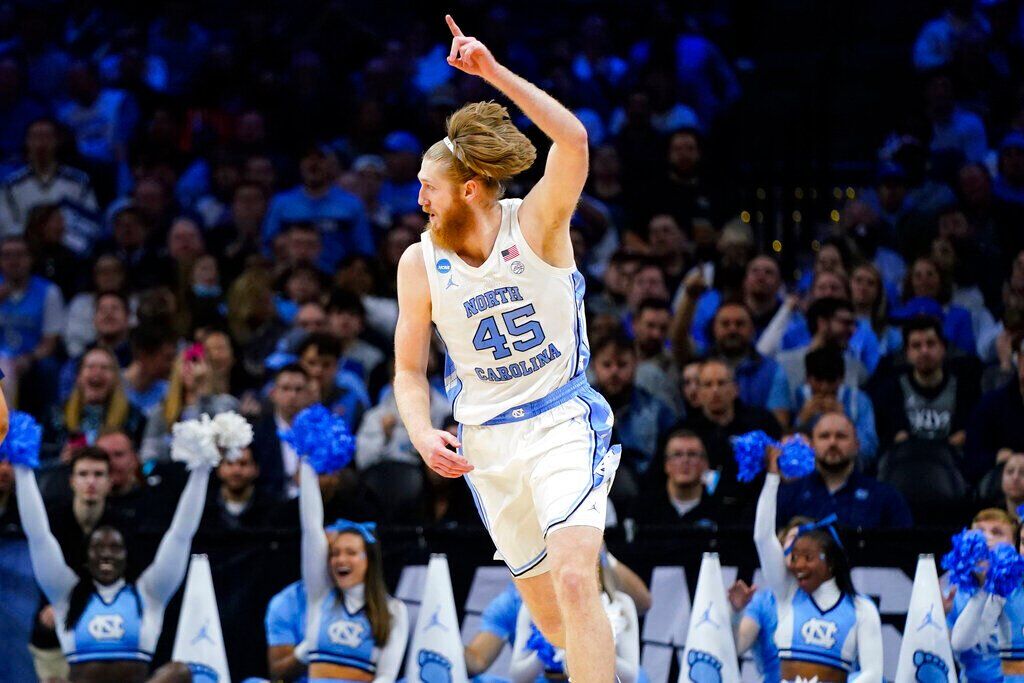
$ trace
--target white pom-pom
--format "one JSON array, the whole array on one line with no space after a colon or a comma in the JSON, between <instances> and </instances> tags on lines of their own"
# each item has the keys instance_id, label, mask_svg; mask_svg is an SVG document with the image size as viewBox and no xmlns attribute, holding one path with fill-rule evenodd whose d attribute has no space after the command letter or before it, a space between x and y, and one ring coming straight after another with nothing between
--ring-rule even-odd
<instances>
[{"instance_id":1,"label":"white pom-pom","mask_svg":"<svg viewBox=\"0 0 1024 683\"><path fill-rule=\"evenodd\" d=\"M217 447L212 423L209 417L205 414L199 419L189 420L177 423L172 428L171 456L173 460L183 462L190 471L202 466L215 467L220 463L220 453Z\"/></svg>"},{"instance_id":2,"label":"white pom-pom","mask_svg":"<svg viewBox=\"0 0 1024 683\"><path fill-rule=\"evenodd\" d=\"M212 421L214 436L216 444L222 451L226 460L233 461L239 458L243 449L249 446L253 439L253 428L246 419L234 411L228 411L215 416Z\"/></svg>"}]
</instances>

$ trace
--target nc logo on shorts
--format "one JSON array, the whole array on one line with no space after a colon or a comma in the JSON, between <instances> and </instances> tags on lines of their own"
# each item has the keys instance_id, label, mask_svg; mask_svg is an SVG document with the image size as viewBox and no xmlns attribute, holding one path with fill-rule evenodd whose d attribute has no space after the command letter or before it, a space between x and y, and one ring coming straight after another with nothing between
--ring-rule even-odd
<instances>
[{"instance_id":1,"label":"nc logo on shorts","mask_svg":"<svg viewBox=\"0 0 1024 683\"><path fill-rule=\"evenodd\" d=\"M89 623L87 628L89 635L98 641L120 640L125 634L124 620L122 616L117 614L111 614L109 615L98 615L92 618Z\"/></svg>"},{"instance_id":2,"label":"nc logo on shorts","mask_svg":"<svg viewBox=\"0 0 1024 683\"><path fill-rule=\"evenodd\" d=\"M946 683L948 680L949 669L947 663L938 656L932 653L920 650L914 652L913 661L915 668L915 680L919 683Z\"/></svg>"},{"instance_id":3,"label":"nc logo on shorts","mask_svg":"<svg viewBox=\"0 0 1024 683\"><path fill-rule=\"evenodd\" d=\"M689 666L688 679L694 683L722 683L722 662L716 657L710 653L699 650L690 650L687 654L687 662Z\"/></svg>"},{"instance_id":4,"label":"nc logo on shorts","mask_svg":"<svg viewBox=\"0 0 1024 683\"><path fill-rule=\"evenodd\" d=\"M451 262L447 259L441 259L436 262L436 268L438 272L442 274L446 274L450 272L452 267Z\"/></svg>"},{"instance_id":5,"label":"nc logo on shorts","mask_svg":"<svg viewBox=\"0 0 1024 683\"><path fill-rule=\"evenodd\" d=\"M511 264L510 268L513 274L517 275L521 275L525 270L524 264L520 261L515 261Z\"/></svg>"},{"instance_id":6,"label":"nc logo on shorts","mask_svg":"<svg viewBox=\"0 0 1024 683\"><path fill-rule=\"evenodd\" d=\"M353 648L358 647L363 639L363 624L342 619L332 622L328 627L327 634L332 643L343 646Z\"/></svg>"},{"instance_id":7,"label":"nc logo on shorts","mask_svg":"<svg viewBox=\"0 0 1024 683\"><path fill-rule=\"evenodd\" d=\"M819 619L809 619L801 628L801 634L805 642L810 645L822 647L828 649L832 648L835 644L836 640L835 635L838 627L836 623Z\"/></svg>"},{"instance_id":8,"label":"nc logo on shorts","mask_svg":"<svg viewBox=\"0 0 1024 683\"><path fill-rule=\"evenodd\" d=\"M419 679L422 683L450 683L453 681L451 672L452 664L448 658L438 652L424 649L419 652L417 659L420 668Z\"/></svg>"},{"instance_id":9,"label":"nc logo on shorts","mask_svg":"<svg viewBox=\"0 0 1024 683\"><path fill-rule=\"evenodd\" d=\"M517 408L512 411L511 414L512 417L517 419L521 418L525 416L525 410L521 408Z\"/></svg>"}]
</instances>

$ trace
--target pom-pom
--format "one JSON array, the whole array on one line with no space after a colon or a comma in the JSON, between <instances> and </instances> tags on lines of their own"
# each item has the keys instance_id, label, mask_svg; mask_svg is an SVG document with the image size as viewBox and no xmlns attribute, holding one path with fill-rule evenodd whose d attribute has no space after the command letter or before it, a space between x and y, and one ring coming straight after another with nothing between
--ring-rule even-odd
<instances>
[{"instance_id":1,"label":"pom-pom","mask_svg":"<svg viewBox=\"0 0 1024 683\"><path fill-rule=\"evenodd\" d=\"M240 457L242 450L250 445L253 439L253 428L245 418L233 411L228 411L217 415L213 418L212 423L216 445L221 449L225 458L230 461L236 460Z\"/></svg>"},{"instance_id":2,"label":"pom-pom","mask_svg":"<svg viewBox=\"0 0 1024 683\"><path fill-rule=\"evenodd\" d=\"M190 471L204 466L212 468L218 466L220 459L220 453L216 443L213 425L208 415L203 414L200 418L176 423L172 430L171 456L173 460L184 462Z\"/></svg>"},{"instance_id":3,"label":"pom-pom","mask_svg":"<svg viewBox=\"0 0 1024 683\"><path fill-rule=\"evenodd\" d=\"M992 594L1003 597L1007 597L1020 586L1024 577L1024 559L1013 546L1005 543L1000 543L990 553L988 570L986 575L985 590Z\"/></svg>"},{"instance_id":4,"label":"pom-pom","mask_svg":"<svg viewBox=\"0 0 1024 683\"><path fill-rule=\"evenodd\" d=\"M531 632L527 642L527 648L534 651L547 670L552 671L563 671L563 666L562 662L558 660L556 651L553 645L547 641L536 625L531 623Z\"/></svg>"},{"instance_id":5,"label":"pom-pom","mask_svg":"<svg viewBox=\"0 0 1024 683\"><path fill-rule=\"evenodd\" d=\"M328 474L344 468L351 460L355 449L355 442L342 418L333 414L321 404L316 404L301 411L295 418L289 430L284 431L279 435L281 439L292 446L299 455L304 457L318 474Z\"/></svg>"},{"instance_id":6,"label":"pom-pom","mask_svg":"<svg viewBox=\"0 0 1024 683\"><path fill-rule=\"evenodd\" d=\"M949 571L949 584L957 586L958 590L968 595L973 594L978 587L977 580L975 573L980 569L979 564L989 559L989 553L985 537L981 531L965 529L952 537L952 550L943 557L941 563L942 567Z\"/></svg>"},{"instance_id":7,"label":"pom-pom","mask_svg":"<svg viewBox=\"0 0 1024 683\"><path fill-rule=\"evenodd\" d=\"M806 437L801 434L795 434L782 440L778 462L779 469L782 476L793 479L805 477L813 472L815 468L815 454Z\"/></svg>"},{"instance_id":8,"label":"pom-pom","mask_svg":"<svg viewBox=\"0 0 1024 683\"><path fill-rule=\"evenodd\" d=\"M764 431L757 430L731 438L735 457L738 467L737 479L742 482L749 482L754 480L763 468L765 449L774 443Z\"/></svg>"},{"instance_id":9,"label":"pom-pom","mask_svg":"<svg viewBox=\"0 0 1024 683\"><path fill-rule=\"evenodd\" d=\"M9 430L6 438L0 446L0 459L7 460L16 465L22 465L34 469L39 466L39 455L42 433L42 428L31 415L18 411L12 411L9 416Z\"/></svg>"}]
</instances>

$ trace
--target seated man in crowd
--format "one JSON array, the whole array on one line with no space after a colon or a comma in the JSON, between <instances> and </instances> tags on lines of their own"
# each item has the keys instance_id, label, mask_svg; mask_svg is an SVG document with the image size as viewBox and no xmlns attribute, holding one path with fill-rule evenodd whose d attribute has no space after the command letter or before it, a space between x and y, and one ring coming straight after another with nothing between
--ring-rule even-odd
<instances>
[{"instance_id":1,"label":"seated man in crowd","mask_svg":"<svg viewBox=\"0 0 1024 683\"><path fill-rule=\"evenodd\" d=\"M739 399L746 404L775 411L788 405L788 385L785 373L776 361L758 353L754 346L755 332L753 317L745 304L738 302L725 302L719 307L711 321L711 331L713 342L712 354L729 362L732 367L739 390Z\"/></svg>"},{"instance_id":2,"label":"seated man in crowd","mask_svg":"<svg viewBox=\"0 0 1024 683\"><path fill-rule=\"evenodd\" d=\"M843 412L829 412L819 418L813 429L811 443L815 453L815 471L804 478L782 484L779 491L777 519L788 519L800 514L818 520L835 513L841 526L869 529L910 528L912 523L909 507L901 494L892 487L860 473L856 466L860 449L853 422Z\"/></svg>"},{"instance_id":3,"label":"seated man in crowd","mask_svg":"<svg viewBox=\"0 0 1024 683\"><path fill-rule=\"evenodd\" d=\"M794 410L796 416L793 425L795 431L810 432L818 419L828 412L841 412L846 414L855 425L857 437L860 444L860 467L870 466L876 457L878 449L874 408L868 395L858 388L843 384L845 370L844 357L837 347L826 346L811 351L804 357L807 382L796 391Z\"/></svg>"},{"instance_id":4,"label":"seated man in crowd","mask_svg":"<svg viewBox=\"0 0 1024 683\"><path fill-rule=\"evenodd\" d=\"M813 336L807 345L778 353L777 360L785 371L791 392L795 393L806 381L804 358L810 351L828 345L837 346L844 354L845 370L844 383L854 387L864 386L868 378L868 372L864 365L849 349L849 344L856 327L856 318L852 305L844 299L827 297L815 300L806 313L807 326Z\"/></svg>"},{"instance_id":5,"label":"seated man in crowd","mask_svg":"<svg viewBox=\"0 0 1024 683\"><path fill-rule=\"evenodd\" d=\"M266 524L280 500L255 486L260 472L250 447L244 448L238 458L234 460L223 459L216 469L216 478L220 485L210 489L201 526L205 530L231 530L260 528Z\"/></svg>"},{"instance_id":6,"label":"seated man in crowd","mask_svg":"<svg viewBox=\"0 0 1024 683\"><path fill-rule=\"evenodd\" d=\"M591 348L592 358L591 364L595 388L605 397L612 409L615 417L613 440L621 443L624 453L616 481L617 494L628 498L638 494L640 479L646 474L655 455L661 438L667 433L677 418L672 409L660 400L635 384L637 362L636 351L633 341L620 330L593 343Z\"/></svg>"},{"instance_id":7,"label":"seated man in crowd","mask_svg":"<svg viewBox=\"0 0 1024 683\"><path fill-rule=\"evenodd\" d=\"M885 446L911 439L941 440L958 449L963 447L966 440L966 427L972 407L977 404L979 381L976 374L958 371L947 363L947 344L939 319L920 316L910 319L904 326L904 348L909 366L884 382L880 382L874 394L880 439Z\"/></svg>"},{"instance_id":8,"label":"seated man in crowd","mask_svg":"<svg viewBox=\"0 0 1024 683\"><path fill-rule=\"evenodd\" d=\"M671 432L667 439L663 452L663 466L665 477L664 491L652 491L642 496L637 503L634 517L637 524L658 525L683 525L713 528L717 527L720 512L717 500L708 489L706 478L709 473L708 454L700 438L695 433L682 429Z\"/></svg>"},{"instance_id":9,"label":"seated man in crowd","mask_svg":"<svg viewBox=\"0 0 1024 683\"><path fill-rule=\"evenodd\" d=\"M706 448L709 458L710 466L720 472L718 490L723 505L744 508L756 498L756 491L748 485L736 481L737 468L731 441L732 437L756 430L763 430L776 440L781 437L782 430L773 415L765 409L748 405L738 399L739 390L731 367L725 360L713 358L703 362L700 368L698 393L701 410L687 416L680 426L697 434Z\"/></svg>"}]
</instances>

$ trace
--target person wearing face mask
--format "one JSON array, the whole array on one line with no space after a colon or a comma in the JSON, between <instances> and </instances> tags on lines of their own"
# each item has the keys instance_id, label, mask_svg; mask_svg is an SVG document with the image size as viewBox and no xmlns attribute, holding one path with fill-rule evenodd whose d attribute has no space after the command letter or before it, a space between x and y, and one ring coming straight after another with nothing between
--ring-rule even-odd
<instances>
[{"instance_id":1,"label":"person wearing face mask","mask_svg":"<svg viewBox=\"0 0 1024 683\"><path fill-rule=\"evenodd\" d=\"M338 534L329 544L323 525L324 510L317 474L306 458L300 462L300 492L299 501L302 536L302 579L307 598L306 637L292 652L293 662L281 662L282 669L308 666L310 683L325 683L329 681L372 681L376 683L393 683L398 677L409 633L408 615L404 603L388 595L384 581L380 546L375 535L375 525L339 520L329 530Z\"/></svg>"},{"instance_id":2,"label":"person wearing face mask","mask_svg":"<svg viewBox=\"0 0 1024 683\"><path fill-rule=\"evenodd\" d=\"M781 680L786 683L800 679L816 680L820 683L844 683L855 670L858 683L881 683L883 658L880 616L871 599L857 593L853 585L849 560L830 517L798 527L792 544L785 550L776 533L776 501L779 487L778 448L769 448L766 454L766 479L757 504L754 532L754 540L766 586L775 598L776 624L773 641L778 650Z\"/></svg>"},{"instance_id":3,"label":"person wearing face mask","mask_svg":"<svg viewBox=\"0 0 1024 683\"><path fill-rule=\"evenodd\" d=\"M108 681L140 683L149 679L149 666L162 628L164 610L185 577L192 539L198 527L212 465L219 454L211 453L195 459L169 529L163 537L152 563L136 578L127 574L128 553L124 535L114 526L102 524L92 529L86 540L84 572L81 576L67 564L60 545L52 533L33 469L19 461L14 463L18 507L29 546L30 557L36 579L53 608L58 639L70 667L70 680L85 683ZM186 665L172 664L179 670Z\"/></svg>"},{"instance_id":4,"label":"person wearing face mask","mask_svg":"<svg viewBox=\"0 0 1024 683\"><path fill-rule=\"evenodd\" d=\"M994 629L981 633L967 640L962 632L968 623L978 626L972 619L981 615L974 604L970 614L964 615L972 596L965 592L958 592L954 586L946 600L947 621L952 637L953 649L961 669L962 679L974 683L1003 682L1004 678L1001 664L999 639ZM989 507L977 513L972 521L971 529L980 531L984 534L987 545L991 550L1000 544L1015 544L1017 537L1017 522L1005 511Z\"/></svg>"}]
</instances>

